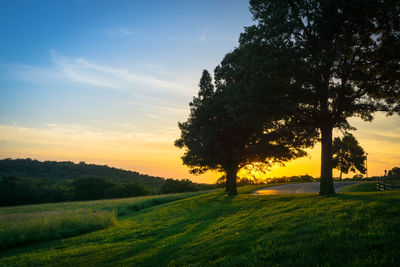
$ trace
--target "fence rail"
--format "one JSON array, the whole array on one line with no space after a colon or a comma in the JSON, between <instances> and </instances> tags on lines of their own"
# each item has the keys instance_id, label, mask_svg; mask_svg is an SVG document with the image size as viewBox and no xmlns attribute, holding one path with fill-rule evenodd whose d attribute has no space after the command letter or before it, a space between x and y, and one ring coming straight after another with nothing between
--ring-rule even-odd
<instances>
[{"instance_id":1,"label":"fence rail","mask_svg":"<svg viewBox=\"0 0 400 267\"><path fill-rule=\"evenodd\" d=\"M387 190L391 190L400 189L400 184L397 184L393 182L393 179L389 179L381 178L383 179L378 179L376 182L376 186L377 190L383 191Z\"/></svg>"}]
</instances>

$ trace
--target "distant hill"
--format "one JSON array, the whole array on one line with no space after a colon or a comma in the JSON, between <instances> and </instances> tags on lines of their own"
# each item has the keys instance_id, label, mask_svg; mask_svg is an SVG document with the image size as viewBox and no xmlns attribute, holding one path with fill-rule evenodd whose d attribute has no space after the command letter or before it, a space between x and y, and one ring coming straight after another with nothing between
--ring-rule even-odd
<instances>
[{"instance_id":1,"label":"distant hill","mask_svg":"<svg viewBox=\"0 0 400 267\"><path fill-rule=\"evenodd\" d=\"M61 179L73 179L91 176L108 179L115 182L139 182L152 188L160 188L165 183L165 179L161 177L150 176L145 174L141 174L137 172L110 167L106 165L86 164L85 162L81 162L78 164L68 161L59 162L55 161L46 161L42 162L37 160L33 160L29 158L25 159L8 159L0 160L0 176L14 176L22 178L38 178Z\"/></svg>"}]
</instances>

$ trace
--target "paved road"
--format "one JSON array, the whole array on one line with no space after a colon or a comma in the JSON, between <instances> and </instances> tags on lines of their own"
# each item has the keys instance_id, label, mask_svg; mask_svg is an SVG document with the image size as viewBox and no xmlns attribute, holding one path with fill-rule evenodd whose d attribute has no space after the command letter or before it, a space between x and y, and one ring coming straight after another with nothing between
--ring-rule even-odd
<instances>
[{"instance_id":1,"label":"paved road","mask_svg":"<svg viewBox=\"0 0 400 267\"><path fill-rule=\"evenodd\" d=\"M317 193L319 192L320 184L319 182L316 182L312 183L300 183L280 185L270 187L254 191L252 194L261 195L284 194L290 194L313 193ZM359 183L361 182L336 182L335 181L334 186L336 192L340 192L344 187L354 184Z\"/></svg>"}]
</instances>

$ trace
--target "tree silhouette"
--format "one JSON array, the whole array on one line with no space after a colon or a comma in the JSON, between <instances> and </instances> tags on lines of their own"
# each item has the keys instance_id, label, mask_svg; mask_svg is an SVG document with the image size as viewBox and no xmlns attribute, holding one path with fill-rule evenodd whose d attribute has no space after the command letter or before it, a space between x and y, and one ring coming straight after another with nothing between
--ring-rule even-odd
<instances>
[{"instance_id":1,"label":"tree silhouette","mask_svg":"<svg viewBox=\"0 0 400 267\"><path fill-rule=\"evenodd\" d=\"M332 159L332 167L338 169L340 172L340 180L342 180L342 173L347 174L349 171L354 172L358 171L364 175L366 171L365 163L366 159L366 155L363 148L359 144L356 138L350 133L346 133L343 138L337 137L333 140L332 153L333 154Z\"/></svg>"},{"instance_id":2,"label":"tree silhouette","mask_svg":"<svg viewBox=\"0 0 400 267\"><path fill-rule=\"evenodd\" d=\"M392 168L392 169L388 171L388 175L396 178L400 178L400 167L396 167Z\"/></svg>"},{"instance_id":3,"label":"tree silhouette","mask_svg":"<svg viewBox=\"0 0 400 267\"><path fill-rule=\"evenodd\" d=\"M400 42L400 5L398 0L394 1L382 0L359 1L330 0L326 1L314 0L284 0L280 1L250 0L250 9L257 24L245 29L240 38L240 48L257 47L258 53L258 70L255 74L254 83L264 84L267 80L280 81L278 85L286 83L288 88L283 93L297 103L297 113L305 125L314 127L320 131L322 148L321 157L321 174L320 195L334 193L332 174L332 129L337 128L344 130L352 129L346 118L356 116L366 121L372 121L373 113L379 110L386 110L399 99L400 64L399 60ZM266 74L259 73L264 69Z\"/></svg>"},{"instance_id":4,"label":"tree silhouette","mask_svg":"<svg viewBox=\"0 0 400 267\"><path fill-rule=\"evenodd\" d=\"M237 172L243 167L251 163L259 162L269 166L275 163L281 163L306 154L302 149L309 144L311 139L303 138L304 135L297 134L294 128L285 127L290 122L290 118L283 121L282 112L278 108L262 115L262 121L256 121L255 113L242 110L242 108L250 108L244 97L247 92L226 81L235 79L235 85L240 80L238 76L234 79L221 72L222 66L216 70L218 79L215 88L210 74L205 70L200 80L198 96L190 103L190 114L187 121L178 123L181 133L181 137L175 141L175 145L180 148L185 148L185 152L182 158L184 164L190 167L193 174L200 174L212 169L226 173L226 189L229 195L237 195L236 184Z\"/></svg>"}]
</instances>

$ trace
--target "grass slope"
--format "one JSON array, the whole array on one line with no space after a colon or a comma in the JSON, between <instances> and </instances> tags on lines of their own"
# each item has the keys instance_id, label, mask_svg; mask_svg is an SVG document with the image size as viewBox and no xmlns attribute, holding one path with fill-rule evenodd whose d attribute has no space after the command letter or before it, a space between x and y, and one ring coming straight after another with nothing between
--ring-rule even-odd
<instances>
[{"instance_id":1,"label":"grass slope","mask_svg":"<svg viewBox=\"0 0 400 267\"><path fill-rule=\"evenodd\" d=\"M165 203L206 193L209 191L199 191L197 192L157 195L138 197L99 200L85 201L76 201L55 203L51 203L27 205L18 206L0 207L0 215L6 214L39 212L52 211L78 210L103 211L111 211L115 209L120 217L133 210L135 211L159 204Z\"/></svg>"},{"instance_id":2,"label":"grass slope","mask_svg":"<svg viewBox=\"0 0 400 267\"><path fill-rule=\"evenodd\" d=\"M0 208L0 250L25 244L68 237L90 232L108 227L117 224L117 215L122 216L129 212L133 212L157 205L198 195L206 192L196 192L194 193L187 193L119 199L57 203L8 207L4 207Z\"/></svg>"},{"instance_id":3,"label":"grass slope","mask_svg":"<svg viewBox=\"0 0 400 267\"><path fill-rule=\"evenodd\" d=\"M253 187L241 189L242 193L235 197L227 197L223 192L215 192L157 206L134 213L128 213L119 220L118 226L75 237L47 242L9 250L0 253L0 266L32 266L43 265L96 266L100 265L113 266L171 266L186 265L201 266L208 265L238 266L299 265L308 266L312 265L373 266L379 265L392 266L397 264L400 250L400 192L345 193L327 197L321 197L316 194L293 195L256 196L243 193L256 189Z\"/></svg>"},{"instance_id":4,"label":"grass slope","mask_svg":"<svg viewBox=\"0 0 400 267\"><path fill-rule=\"evenodd\" d=\"M376 186L376 182L367 182L369 183L356 184L344 187L342 191L340 192L373 192L377 191Z\"/></svg>"}]
</instances>

